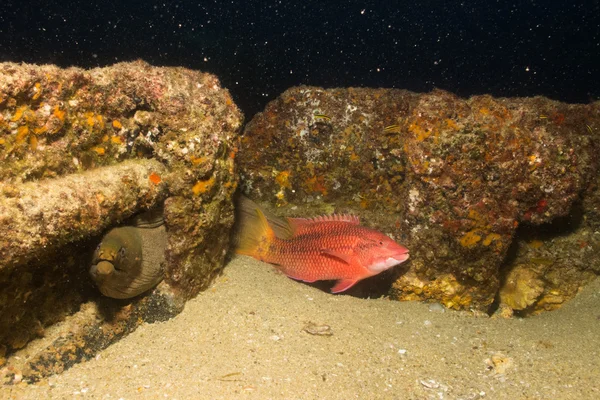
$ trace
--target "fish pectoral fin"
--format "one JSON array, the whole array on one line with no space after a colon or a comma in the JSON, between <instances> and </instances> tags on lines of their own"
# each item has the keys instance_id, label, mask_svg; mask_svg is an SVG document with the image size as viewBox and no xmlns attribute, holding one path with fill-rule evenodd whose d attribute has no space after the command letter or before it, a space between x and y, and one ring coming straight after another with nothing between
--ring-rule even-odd
<instances>
[{"instance_id":1,"label":"fish pectoral fin","mask_svg":"<svg viewBox=\"0 0 600 400\"><path fill-rule=\"evenodd\" d=\"M335 258L347 264L351 264L352 258L349 254L345 254L341 252L333 250L327 249L320 249L321 254Z\"/></svg>"},{"instance_id":2,"label":"fish pectoral fin","mask_svg":"<svg viewBox=\"0 0 600 400\"><path fill-rule=\"evenodd\" d=\"M339 280L331 289L331 293L339 293L344 291L355 285L358 281L359 280L347 279L341 279L343 280Z\"/></svg>"}]
</instances>

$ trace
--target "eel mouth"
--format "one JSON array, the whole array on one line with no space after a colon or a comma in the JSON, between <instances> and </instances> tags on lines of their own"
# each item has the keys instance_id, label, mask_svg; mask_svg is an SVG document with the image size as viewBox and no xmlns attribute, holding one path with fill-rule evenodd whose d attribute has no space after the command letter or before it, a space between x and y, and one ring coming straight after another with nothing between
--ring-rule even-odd
<instances>
[{"instance_id":1,"label":"eel mouth","mask_svg":"<svg viewBox=\"0 0 600 400\"><path fill-rule=\"evenodd\" d=\"M95 265L95 272L100 278L100 276L105 277L110 276L115 270L114 264L110 262L105 260L102 260Z\"/></svg>"}]
</instances>

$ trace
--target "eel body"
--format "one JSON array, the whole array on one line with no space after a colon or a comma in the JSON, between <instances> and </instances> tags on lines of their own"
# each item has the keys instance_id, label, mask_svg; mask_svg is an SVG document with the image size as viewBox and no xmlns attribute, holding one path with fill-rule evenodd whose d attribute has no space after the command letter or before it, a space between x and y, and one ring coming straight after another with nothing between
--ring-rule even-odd
<instances>
[{"instance_id":1,"label":"eel body","mask_svg":"<svg viewBox=\"0 0 600 400\"><path fill-rule=\"evenodd\" d=\"M148 214L148 216L132 218L133 225L113 228L104 236L94 252L90 274L103 295L114 298L123 299L134 297L156 286L163 278L163 264L165 260L164 254L167 242L166 230L161 218Z\"/></svg>"}]
</instances>

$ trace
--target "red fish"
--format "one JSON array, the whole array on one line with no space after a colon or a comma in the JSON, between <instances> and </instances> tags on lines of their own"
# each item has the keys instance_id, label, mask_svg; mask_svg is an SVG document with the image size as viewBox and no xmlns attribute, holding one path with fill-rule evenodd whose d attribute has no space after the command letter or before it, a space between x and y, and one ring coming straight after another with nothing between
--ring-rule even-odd
<instances>
[{"instance_id":1,"label":"red fish","mask_svg":"<svg viewBox=\"0 0 600 400\"><path fill-rule=\"evenodd\" d=\"M338 280L331 290L334 293L345 291L361 280L378 274L409 259L408 249L397 243L382 233L360 225L358 217L349 215L339 215L325 216L312 219L296 218L283 219L267 214L249 199L242 197L238 206L238 225L236 241L236 253L248 255L265 262L273 264L290 278L307 282L323 280Z\"/></svg>"}]
</instances>

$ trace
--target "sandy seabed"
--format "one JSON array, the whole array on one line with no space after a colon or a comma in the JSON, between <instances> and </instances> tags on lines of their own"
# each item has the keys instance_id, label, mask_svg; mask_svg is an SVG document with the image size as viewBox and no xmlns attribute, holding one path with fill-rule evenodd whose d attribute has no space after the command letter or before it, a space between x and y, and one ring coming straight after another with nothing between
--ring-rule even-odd
<instances>
[{"instance_id":1,"label":"sandy seabed","mask_svg":"<svg viewBox=\"0 0 600 400\"><path fill-rule=\"evenodd\" d=\"M62 374L33 385L20 384L0 387L0 399L69 399L73 398L114 399L595 399L600 398L600 279L587 286L576 298L559 310L526 319L498 319L479 316L469 312L456 312L417 302L397 302L384 299L362 299L344 295L333 295L287 278L268 265L247 257L235 257L212 287L187 304L184 312L167 322L143 325L130 335L101 353L93 360L79 364Z\"/></svg>"}]
</instances>

